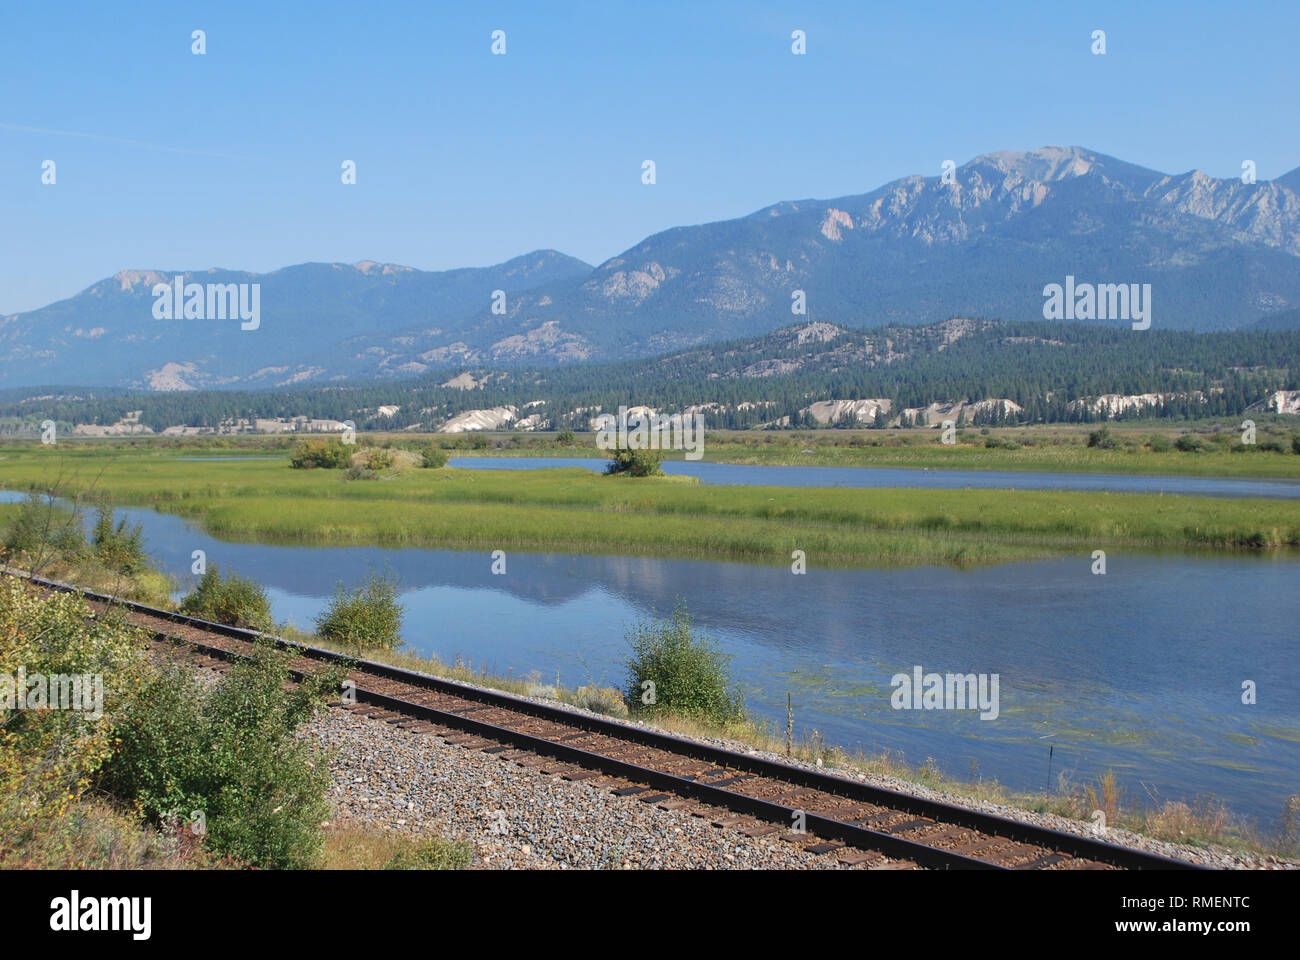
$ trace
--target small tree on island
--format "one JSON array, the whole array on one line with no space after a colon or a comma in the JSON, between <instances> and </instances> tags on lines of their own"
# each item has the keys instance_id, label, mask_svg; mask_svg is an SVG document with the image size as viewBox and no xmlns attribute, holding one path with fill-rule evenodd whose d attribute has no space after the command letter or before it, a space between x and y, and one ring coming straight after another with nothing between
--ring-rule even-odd
<instances>
[{"instance_id":1,"label":"small tree on island","mask_svg":"<svg viewBox=\"0 0 1300 960\"><path fill-rule=\"evenodd\" d=\"M351 456L345 445L336 439L325 440L315 439L299 440L295 445L291 454L290 467L297 469L345 469L351 464Z\"/></svg>"},{"instance_id":2,"label":"small tree on island","mask_svg":"<svg viewBox=\"0 0 1300 960\"><path fill-rule=\"evenodd\" d=\"M625 474L632 477L662 475L661 465L662 455L657 451L617 447L610 451L610 461L606 469L606 475Z\"/></svg>"}]
</instances>

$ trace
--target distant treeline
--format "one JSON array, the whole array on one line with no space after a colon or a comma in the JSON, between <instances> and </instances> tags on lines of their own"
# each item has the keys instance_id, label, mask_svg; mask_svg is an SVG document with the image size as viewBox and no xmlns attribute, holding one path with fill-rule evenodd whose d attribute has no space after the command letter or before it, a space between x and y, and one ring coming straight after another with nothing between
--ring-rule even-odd
<instances>
[{"instance_id":1,"label":"distant treeline","mask_svg":"<svg viewBox=\"0 0 1300 960\"><path fill-rule=\"evenodd\" d=\"M640 404L672 412L693 404L718 403L726 409L709 413L709 427L742 429L790 416L795 427L812 425L798 413L817 400L890 399L893 412L937 402L1007 398L1025 409L1007 422L1089 422L1107 418L1071 401L1107 394L1171 394L1171 399L1141 415L1176 418L1238 415L1276 390L1300 387L1300 331L1249 331L1200 334L1154 330L1135 331L1061 323L969 321L955 339L953 324L844 331L828 340L782 331L762 337L707 345L653 359L526 369L445 369L410 380L268 390L156 393L78 388L23 389L0 392L0 418L28 423L46 418L64 422L111 424L140 409L140 422L156 431L175 425L214 427L233 419L304 417L354 421L360 429L400 428L417 424L431 430L464 410L547 401L540 411L552 429L586 429L593 412ZM482 384L466 391L440 385L466 371ZM1005 419L998 410L970 422L997 424ZM380 405L401 407L396 417L379 417Z\"/></svg>"}]
</instances>

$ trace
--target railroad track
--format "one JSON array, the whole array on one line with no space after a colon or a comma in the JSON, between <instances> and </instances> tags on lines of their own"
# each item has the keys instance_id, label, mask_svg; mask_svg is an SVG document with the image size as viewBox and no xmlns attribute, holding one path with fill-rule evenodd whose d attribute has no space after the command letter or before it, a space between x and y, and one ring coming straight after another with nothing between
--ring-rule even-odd
<instances>
[{"instance_id":1,"label":"railroad track","mask_svg":"<svg viewBox=\"0 0 1300 960\"><path fill-rule=\"evenodd\" d=\"M1095 839L1020 822L848 779L475 687L122 600L5 569L45 589L82 594L96 610L112 605L160 642L183 643L199 654L225 662L248 655L256 640L269 640L292 655L291 668L298 680L318 663L348 663L356 702L334 704L411 730L576 781L586 781L618 795L709 818L715 825L754 837L777 834L813 853L832 856L844 864L883 868L1063 870L1088 869L1199 869L1197 865Z\"/></svg>"}]
</instances>

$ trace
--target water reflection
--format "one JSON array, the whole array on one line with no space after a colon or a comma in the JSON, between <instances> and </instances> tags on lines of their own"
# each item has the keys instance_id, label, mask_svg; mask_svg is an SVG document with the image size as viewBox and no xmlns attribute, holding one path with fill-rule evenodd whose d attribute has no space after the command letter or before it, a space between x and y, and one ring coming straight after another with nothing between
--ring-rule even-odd
<instances>
[{"instance_id":1,"label":"water reflection","mask_svg":"<svg viewBox=\"0 0 1300 960\"><path fill-rule=\"evenodd\" d=\"M389 568L401 578L407 644L449 660L459 655L499 673L537 671L549 681L622 686L625 626L642 617L669 613L679 598L730 656L752 712L784 728L786 691L794 693L796 737L817 729L831 742L872 751L887 749L918 765L929 756L952 775L993 778L1021 790L1045 785L1048 744L1055 744L1055 768L1087 781L1113 767L1130 798L1188 799L1212 793L1239 809L1271 822L1300 781L1300 593L1295 589L1300 566L1292 556L1109 555L1107 575L1093 576L1090 556L971 569L810 570L798 577L786 567L635 557L509 553L506 575L493 575L488 552L221 543L180 518L132 507L118 512L144 524L147 547L161 567L188 587L192 550L204 549L209 561L267 585L277 619L309 626L339 582L355 586L373 569ZM927 671L1000 674L1000 718L981 722L974 713L891 710L890 677L918 665ZM1257 705L1241 704L1241 684L1250 679L1260 688Z\"/></svg>"}]
</instances>

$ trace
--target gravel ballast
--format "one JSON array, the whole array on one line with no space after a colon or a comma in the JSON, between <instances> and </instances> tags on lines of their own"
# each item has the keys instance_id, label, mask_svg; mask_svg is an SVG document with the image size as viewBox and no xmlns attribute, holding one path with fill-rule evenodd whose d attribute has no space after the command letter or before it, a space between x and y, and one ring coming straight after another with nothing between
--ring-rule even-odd
<instances>
[{"instance_id":1,"label":"gravel ballast","mask_svg":"<svg viewBox=\"0 0 1300 960\"><path fill-rule=\"evenodd\" d=\"M808 853L776 834L752 839L735 829L718 828L707 819L614 795L588 783L572 782L486 754L342 709L326 709L302 728L302 734L330 753L332 781L329 798L336 811L330 826L354 825L462 839L475 847L477 868L578 869L660 868L677 869L851 869L831 856ZM1035 813L987 801L956 796L892 778L840 770L839 775L1043 826L1087 836L1089 827L1055 815ZM1110 830L1107 840L1221 869L1288 869L1295 863L1176 845L1125 831ZM712 737L703 742L785 762L790 760Z\"/></svg>"},{"instance_id":2,"label":"gravel ballast","mask_svg":"<svg viewBox=\"0 0 1300 960\"><path fill-rule=\"evenodd\" d=\"M331 825L351 824L420 833L433 833L470 842L476 850L476 867L499 868L851 869L830 856L807 853L775 834L754 839L732 829L714 827L708 820L608 793L585 783L568 781L482 753L340 709L322 710L301 732L332 753L330 800L337 811Z\"/></svg>"}]
</instances>

